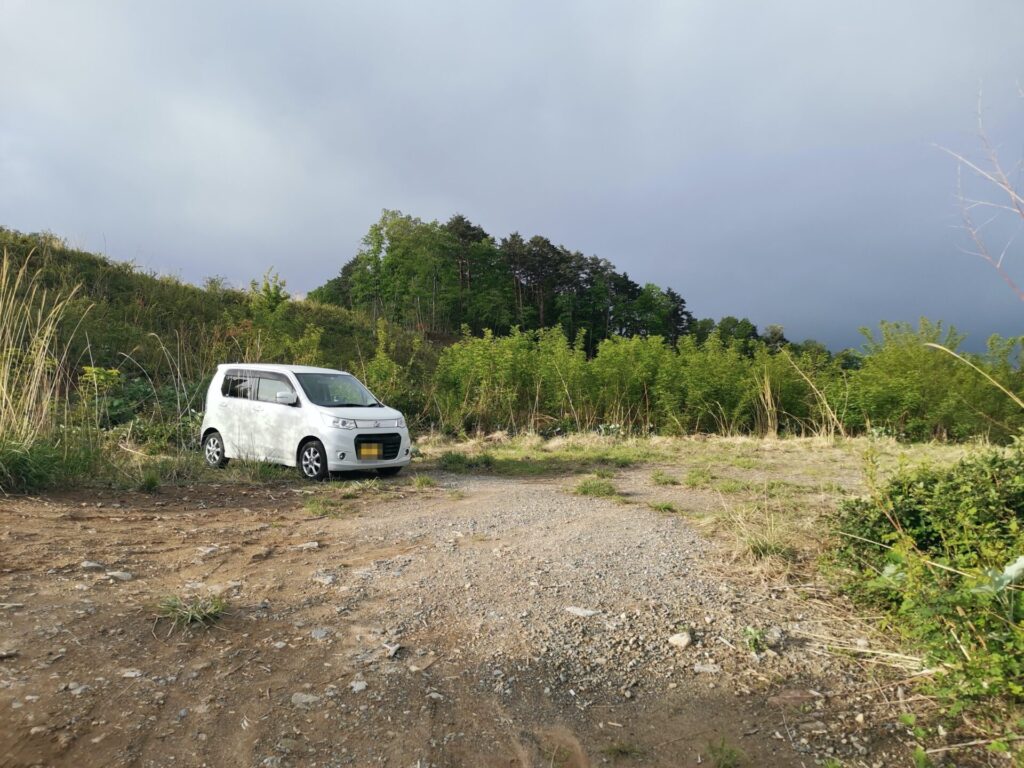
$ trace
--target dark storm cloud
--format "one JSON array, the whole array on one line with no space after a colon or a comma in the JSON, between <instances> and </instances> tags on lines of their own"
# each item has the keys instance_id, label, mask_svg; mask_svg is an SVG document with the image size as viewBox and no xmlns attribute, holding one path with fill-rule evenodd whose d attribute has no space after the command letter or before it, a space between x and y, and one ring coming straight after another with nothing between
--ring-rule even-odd
<instances>
[{"instance_id":1,"label":"dark storm cloud","mask_svg":"<svg viewBox=\"0 0 1024 768\"><path fill-rule=\"evenodd\" d=\"M492 3L69 3L0 0L0 224L27 231L52 230L78 245L193 280L220 273L241 284L274 264L295 291L309 290L335 273L385 206L432 219L462 212L498 237L516 229L611 259L637 279L677 287L698 315L744 314L759 324L783 323L791 337L814 336L835 345L855 343L857 326L925 314L954 323L976 336L1019 332L1023 308L988 267L957 252L954 162L931 146L935 142L970 152L978 84L984 84L988 123L1011 163L1019 159L1024 118L1015 80L1024 77L1024 3L917 2ZM1024 276L1024 248L1014 268Z\"/></svg>"}]
</instances>

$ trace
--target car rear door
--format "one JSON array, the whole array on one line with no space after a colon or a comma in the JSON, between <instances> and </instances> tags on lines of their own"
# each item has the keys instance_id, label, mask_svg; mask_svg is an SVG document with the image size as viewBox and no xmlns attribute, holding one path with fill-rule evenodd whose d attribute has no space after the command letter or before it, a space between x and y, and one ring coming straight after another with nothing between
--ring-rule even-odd
<instances>
[{"instance_id":1,"label":"car rear door","mask_svg":"<svg viewBox=\"0 0 1024 768\"><path fill-rule=\"evenodd\" d=\"M284 373L269 371L257 371L259 379L256 391L256 399L253 405L254 411L253 428L257 447L263 457L269 460L284 463L293 463L299 440L302 436L303 416L294 385ZM276 395L280 392L290 392L295 398L295 404L278 403Z\"/></svg>"},{"instance_id":2,"label":"car rear door","mask_svg":"<svg viewBox=\"0 0 1024 768\"><path fill-rule=\"evenodd\" d=\"M258 458L253 431L253 418L252 405L258 381L252 371L241 369L230 369L225 373L221 390L222 397L218 405L218 421L223 427L222 436L225 442L226 456L249 459Z\"/></svg>"}]
</instances>

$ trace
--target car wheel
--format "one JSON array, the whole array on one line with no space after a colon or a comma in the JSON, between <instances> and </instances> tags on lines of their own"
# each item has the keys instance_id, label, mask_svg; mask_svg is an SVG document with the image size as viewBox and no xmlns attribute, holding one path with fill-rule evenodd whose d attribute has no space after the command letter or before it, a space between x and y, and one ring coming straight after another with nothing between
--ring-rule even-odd
<instances>
[{"instance_id":1,"label":"car wheel","mask_svg":"<svg viewBox=\"0 0 1024 768\"><path fill-rule=\"evenodd\" d=\"M381 476L385 477L389 477L397 475L401 471L402 467L398 466L399 467L389 467L381 468L377 469L377 473Z\"/></svg>"},{"instance_id":2,"label":"car wheel","mask_svg":"<svg viewBox=\"0 0 1024 768\"><path fill-rule=\"evenodd\" d=\"M218 431L212 431L204 438L202 446L204 458L208 466L215 468L223 468L228 462L225 452L223 439Z\"/></svg>"},{"instance_id":3,"label":"car wheel","mask_svg":"<svg viewBox=\"0 0 1024 768\"><path fill-rule=\"evenodd\" d=\"M299 468L303 477L310 480L322 481L328 477L327 455L323 445L319 440L310 440L302 445L299 454Z\"/></svg>"}]
</instances>

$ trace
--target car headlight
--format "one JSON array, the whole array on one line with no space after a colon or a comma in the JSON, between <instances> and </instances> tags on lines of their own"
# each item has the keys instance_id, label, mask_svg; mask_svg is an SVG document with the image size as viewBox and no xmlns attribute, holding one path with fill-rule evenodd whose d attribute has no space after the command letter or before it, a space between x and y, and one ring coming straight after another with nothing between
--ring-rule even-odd
<instances>
[{"instance_id":1,"label":"car headlight","mask_svg":"<svg viewBox=\"0 0 1024 768\"><path fill-rule=\"evenodd\" d=\"M352 430L356 428L356 422L352 419L339 417L326 413L321 413L321 417L326 425L334 428Z\"/></svg>"},{"instance_id":2,"label":"car headlight","mask_svg":"<svg viewBox=\"0 0 1024 768\"><path fill-rule=\"evenodd\" d=\"M397 421L397 427L403 429L407 427L404 417L400 416Z\"/></svg>"}]
</instances>

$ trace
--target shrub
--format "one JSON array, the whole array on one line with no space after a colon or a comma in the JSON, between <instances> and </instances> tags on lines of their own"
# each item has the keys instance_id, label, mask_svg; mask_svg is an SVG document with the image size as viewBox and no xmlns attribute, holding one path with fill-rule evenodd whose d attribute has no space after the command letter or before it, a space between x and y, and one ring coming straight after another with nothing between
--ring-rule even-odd
<instances>
[{"instance_id":1,"label":"shrub","mask_svg":"<svg viewBox=\"0 0 1024 768\"><path fill-rule=\"evenodd\" d=\"M1024 446L1020 441L1004 451L992 450L966 458L949 468L926 467L903 471L869 497L845 502L837 513L835 528L842 537L834 557L847 586L855 596L887 609L940 667L948 691L960 697L1005 694L1024 700L1024 596L1021 591L1024 567Z\"/></svg>"}]
</instances>

